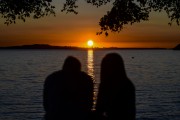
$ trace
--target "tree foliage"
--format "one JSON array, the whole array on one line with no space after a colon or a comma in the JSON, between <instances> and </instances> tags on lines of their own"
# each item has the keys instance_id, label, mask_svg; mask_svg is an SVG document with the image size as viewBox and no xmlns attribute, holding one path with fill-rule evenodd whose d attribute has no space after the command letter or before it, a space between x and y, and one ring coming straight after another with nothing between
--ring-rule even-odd
<instances>
[{"instance_id":1,"label":"tree foliage","mask_svg":"<svg viewBox=\"0 0 180 120\"><path fill-rule=\"evenodd\" d=\"M25 23L26 18L33 16L34 19L37 19L46 16L50 14L54 14L55 15L54 9L55 7L51 5L52 0L0 0L0 13L2 18L5 18L5 22L4 23L8 25L16 22L17 19L23 20Z\"/></svg>"},{"instance_id":2,"label":"tree foliage","mask_svg":"<svg viewBox=\"0 0 180 120\"><path fill-rule=\"evenodd\" d=\"M84 0L88 3L89 3L98 7L102 5L104 5L110 2L114 1L113 4L112 9L109 11L107 11L107 14L103 16L100 20L99 24L101 28L101 31L97 33L98 35L103 33L104 31L105 35L108 35L108 31L116 32L120 32L124 27L125 25L129 24L138 23L136 22L146 21L149 19L149 15L151 11L157 11L162 12L160 11L165 11L170 19L169 25L173 25L171 24L176 21L177 25L180 25L180 0ZM67 3L72 3L72 1L76 2L78 0L65 0L68 1L65 5L64 11L65 11L69 12L74 11L77 13L74 9L70 11L69 10L68 6L73 6L73 4L69 4Z\"/></svg>"},{"instance_id":3,"label":"tree foliage","mask_svg":"<svg viewBox=\"0 0 180 120\"><path fill-rule=\"evenodd\" d=\"M113 4L112 9L105 14L100 20L99 24L101 28L101 31L97 33L98 35L104 33L108 36L108 31L116 32L120 32L124 27L125 25L130 24L137 23L143 21L147 21L149 18L149 13L152 11L160 11L158 12L164 11L166 12L169 19L170 19L169 24L170 26L174 21L178 26L180 23L180 0L85 0L86 3L99 7L108 3L113 2ZM51 14L55 15L54 11L55 7L51 4L52 0L0 0L0 13L5 20L5 24L10 25L8 24L14 23L18 19L25 21L27 17L33 16L35 19L43 17L48 15ZM77 14L79 13L75 10L79 7L78 6L77 4L78 0L66 0L62 9L62 12L66 12L67 13L71 12Z\"/></svg>"},{"instance_id":4,"label":"tree foliage","mask_svg":"<svg viewBox=\"0 0 180 120\"><path fill-rule=\"evenodd\" d=\"M124 26L124 25L128 24L132 24L136 22L140 22L143 21L148 20L149 14L148 10L146 8L138 6L138 5L131 0L118 0L114 2L113 7L110 12L109 10L106 15L103 16L100 20L99 24L101 27L101 32L97 33L98 34L103 34L101 33L105 31L105 34L108 35L108 32L106 31L110 30L114 32L118 32L122 30Z\"/></svg>"}]
</instances>

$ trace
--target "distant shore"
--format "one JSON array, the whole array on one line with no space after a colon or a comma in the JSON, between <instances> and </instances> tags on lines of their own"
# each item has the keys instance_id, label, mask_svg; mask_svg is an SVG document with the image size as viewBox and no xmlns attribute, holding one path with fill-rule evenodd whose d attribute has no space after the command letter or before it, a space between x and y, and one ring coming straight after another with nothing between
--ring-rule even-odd
<instances>
[{"instance_id":1,"label":"distant shore","mask_svg":"<svg viewBox=\"0 0 180 120\"><path fill-rule=\"evenodd\" d=\"M80 50L85 50L89 49L98 50L108 50L112 49L112 50L116 49L131 50L164 50L162 49L166 50L168 48L124 48L114 47L100 48L96 47L92 48L84 48L80 47L68 46L54 46L46 44L32 44L34 45L30 45L14 46L4 47L0 47L0 50L5 49L57 49L61 50L65 49Z\"/></svg>"}]
</instances>

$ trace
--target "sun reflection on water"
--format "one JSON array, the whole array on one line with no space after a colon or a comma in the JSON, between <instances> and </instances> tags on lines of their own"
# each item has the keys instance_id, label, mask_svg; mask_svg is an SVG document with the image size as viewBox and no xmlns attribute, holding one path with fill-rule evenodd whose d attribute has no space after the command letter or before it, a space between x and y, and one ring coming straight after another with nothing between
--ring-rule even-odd
<instances>
[{"instance_id":1,"label":"sun reflection on water","mask_svg":"<svg viewBox=\"0 0 180 120\"><path fill-rule=\"evenodd\" d=\"M92 110L95 110L96 101L97 97L97 88L95 84L95 80L94 67L94 58L93 51L94 50L90 49L86 52L88 52L87 55L87 70L88 76L89 74L92 78L94 83L94 90L93 95L94 93L93 101L94 99L93 106Z\"/></svg>"},{"instance_id":2,"label":"sun reflection on water","mask_svg":"<svg viewBox=\"0 0 180 120\"><path fill-rule=\"evenodd\" d=\"M91 50L88 50L88 57L87 62L87 66L88 70L87 68L88 72L87 70L88 74L89 75L93 78L93 81L95 76L94 75L94 61L93 54L93 50L89 49Z\"/></svg>"}]
</instances>

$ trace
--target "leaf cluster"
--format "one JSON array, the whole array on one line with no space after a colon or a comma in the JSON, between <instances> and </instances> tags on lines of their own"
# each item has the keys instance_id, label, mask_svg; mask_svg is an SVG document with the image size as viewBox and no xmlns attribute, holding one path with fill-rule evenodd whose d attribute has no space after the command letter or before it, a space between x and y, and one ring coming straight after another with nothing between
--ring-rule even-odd
<instances>
[{"instance_id":1,"label":"leaf cluster","mask_svg":"<svg viewBox=\"0 0 180 120\"><path fill-rule=\"evenodd\" d=\"M25 22L26 18L33 16L34 19L37 19L51 14L55 15L54 9L55 7L50 4L51 0L0 0L0 13L2 18L5 18L5 22L4 23L8 25L14 23L16 23L16 20L19 19Z\"/></svg>"},{"instance_id":2,"label":"leaf cluster","mask_svg":"<svg viewBox=\"0 0 180 120\"><path fill-rule=\"evenodd\" d=\"M109 30L113 32L119 32L123 29L125 25L130 24L131 24L143 21L148 20L149 15L149 11L145 8L140 6L136 3L133 2L133 0L117 0L113 3L113 7L110 12L109 10L106 15L103 16L100 20L99 24L101 27L101 32L96 33L99 35L105 32L106 37L107 35Z\"/></svg>"}]
</instances>

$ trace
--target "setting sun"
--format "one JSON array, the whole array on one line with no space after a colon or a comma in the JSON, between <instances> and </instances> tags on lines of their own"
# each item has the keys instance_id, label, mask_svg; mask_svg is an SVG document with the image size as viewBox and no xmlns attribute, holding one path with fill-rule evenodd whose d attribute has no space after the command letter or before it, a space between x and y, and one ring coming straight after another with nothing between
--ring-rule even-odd
<instances>
[{"instance_id":1,"label":"setting sun","mask_svg":"<svg viewBox=\"0 0 180 120\"><path fill-rule=\"evenodd\" d=\"M87 43L88 46L91 47L93 46L94 42L92 40L88 40Z\"/></svg>"}]
</instances>

